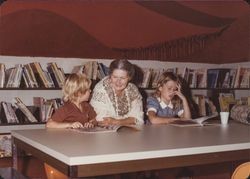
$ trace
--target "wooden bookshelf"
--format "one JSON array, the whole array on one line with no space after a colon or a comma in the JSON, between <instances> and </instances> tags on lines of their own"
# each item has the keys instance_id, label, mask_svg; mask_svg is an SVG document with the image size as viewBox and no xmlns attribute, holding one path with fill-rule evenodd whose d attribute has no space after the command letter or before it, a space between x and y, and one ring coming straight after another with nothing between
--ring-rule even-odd
<instances>
[{"instance_id":1,"label":"wooden bookshelf","mask_svg":"<svg viewBox=\"0 0 250 179\"><path fill-rule=\"evenodd\" d=\"M35 62L40 63L42 69L47 69L47 65L52 63L56 63L67 75L71 73L74 67L83 65L90 61L95 62L102 63L108 67L112 59L89 59L67 58L59 58L37 57L18 57L4 56L0 56L1 62L6 65L6 69L15 66L15 64L29 64ZM57 87L49 88L42 87L36 88L29 88L22 87L20 88L0 88L0 93L3 94L0 101L8 101L14 103L13 98L19 96L23 100L26 105L31 105L32 98L35 96L41 96L47 99L55 97L62 97L61 88ZM220 65L216 64L196 63L161 62L149 61L145 62L145 63L140 60L131 60L131 62L140 68L148 68L149 66L153 69L168 69L173 70L180 75L188 68L191 69L198 69L231 68L238 68L238 66L250 67L250 63L236 64L230 64L227 66L224 64ZM233 92L237 91L244 92L249 90L249 88L198 88L190 88L191 92L195 94L199 91L206 96L213 97L216 101L216 96L221 92ZM139 88L144 98L150 93L154 92L155 88L147 87L143 88ZM98 80L92 82L92 88L93 88ZM27 125L28 124L16 125L14 124L12 125L18 128L18 126Z\"/></svg>"}]
</instances>

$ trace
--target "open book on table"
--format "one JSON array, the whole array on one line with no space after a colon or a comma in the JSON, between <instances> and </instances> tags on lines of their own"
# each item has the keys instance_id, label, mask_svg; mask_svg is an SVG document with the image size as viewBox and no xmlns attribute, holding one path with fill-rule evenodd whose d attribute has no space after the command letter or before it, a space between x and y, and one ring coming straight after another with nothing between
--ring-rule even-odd
<instances>
[{"instance_id":1,"label":"open book on table","mask_svg":"<svg viewBox=\"0 0 250 179\"><path fill-rule=\"evenodd\" d=\"M105 126L107 127L101 126L97 126L93 128L81 128L71 129L71 130L83 133L97 133L102 132L100 133L113 132L117 132L119 129L124 128L128 128L136 131L140 131L141 129L142 128L138 125L112 125L110 126Z\"/></svg>"},{"instance_id":2,"label":"open book on table","mask_svg":"<svg viewBox=\"0 0 250 179\"><path fill-rule=\"evenodd\" d=\"M186 120L177 120L171 123L170 124L174 126L183 127L188 127L195 126L193 127L208 125L219 125L215 123L207 123L207 120L218 116L218 113L214 113L216 114L213 114L209 116L205 116L194 119Z\"/></svg>"}]
</instances>

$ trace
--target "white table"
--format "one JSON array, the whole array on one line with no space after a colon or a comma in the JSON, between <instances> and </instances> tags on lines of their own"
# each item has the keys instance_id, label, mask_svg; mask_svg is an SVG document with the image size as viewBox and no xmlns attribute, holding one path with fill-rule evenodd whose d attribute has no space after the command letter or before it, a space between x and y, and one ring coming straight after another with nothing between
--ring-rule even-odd
<instances>
[{"instance_id":1,"label":"white table","mask_svg":"<svg viewBox=\"0 0 250 179\"><path fill-rule=\"evenodd\" d=\"M182 128L173 126L159 125L144 126L142 131L137 132L126 129L122 129L115 133L105 133L85 134L72 131L68 129L48 129L26 130L13 131L12 133L14 150L13 158L14 167L17 168L17 150L20 149L30 153L41 160L49 164L70 177L79 177L101 175L130 172L157 169L205 164L220 162L232 161L250 159L250 127L246 125L238 123L230 123L227 127L217 126L193 127L188 127Z\"/></svg>"}]
</instances>

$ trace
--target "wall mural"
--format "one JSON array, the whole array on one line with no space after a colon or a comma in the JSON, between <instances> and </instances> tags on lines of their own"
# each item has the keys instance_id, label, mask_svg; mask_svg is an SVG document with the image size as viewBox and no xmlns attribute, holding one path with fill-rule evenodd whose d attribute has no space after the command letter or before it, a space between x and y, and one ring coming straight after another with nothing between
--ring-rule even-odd
<instances>
[{"instance_id":1,"label":"wall mural","mask_svg":"<svg viewBox=\"0 0 250 179\"><path fill-rule=\"evenodd\" d=\"M250 15L249 4L244 1L232 1L228 2L218 1L136 1L80 1L82 0L68 1L64 0L58 1L45 1L14 0L3 2L0 7L0 55L29 56L65 57L88 58L121 58L151 60L168 61L184 61L218 63L218 61L237 62L237 60L246 61L250 60L249 47Z\"/></svg>"}]
</instances>

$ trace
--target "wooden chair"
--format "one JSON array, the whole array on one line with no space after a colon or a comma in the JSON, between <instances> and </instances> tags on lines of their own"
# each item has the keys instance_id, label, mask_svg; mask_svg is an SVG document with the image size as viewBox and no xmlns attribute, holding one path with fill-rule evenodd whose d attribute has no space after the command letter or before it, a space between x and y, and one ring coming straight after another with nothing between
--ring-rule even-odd
<instances>
[{"instance_id":1,"label":"wooden chair","mask_svg":"<svg viewBox=\"0 0 250 179\"><path fill-rule=\"evenodd\" d=\"M234 171L232 175L231 179L250 179L250 162L245 162L247 163L244 163L238 166Z\"/></svg>"},{"instance_id":2,"label":"wooden chair","mask_svg":"<svg viewBox=\"0 0 250 179\"><path fill-rule=\"evenodd\" d=\"M60 179L58 178L63 179L68 179L68 177L51 166L46 163L44 163L45 170L47 177L47 179Z\"/></svg>"}]
</instances>

